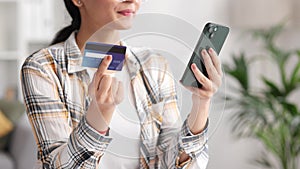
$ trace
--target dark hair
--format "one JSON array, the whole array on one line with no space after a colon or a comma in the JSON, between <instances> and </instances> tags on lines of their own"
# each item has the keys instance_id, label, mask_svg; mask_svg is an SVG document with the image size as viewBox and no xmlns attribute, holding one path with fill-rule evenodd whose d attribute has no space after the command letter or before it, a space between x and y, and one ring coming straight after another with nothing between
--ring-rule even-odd
<instances>
[{"instance_id":1,"label":"dark hair","mask_svg":"<svg viewBox=\"0 0 300 169\"><path fill-rule=\"evenodd\" d=\"M51 45L65 41L71 34L73 31L78 30L79 30L81 22L81 18L79 8L73 4L72 0L64 0L65 6L66 7L68 12L72 18L72 24L64 28L57 33L55 37L52 41L50 45Z\"/></svg>"}]
</instances>

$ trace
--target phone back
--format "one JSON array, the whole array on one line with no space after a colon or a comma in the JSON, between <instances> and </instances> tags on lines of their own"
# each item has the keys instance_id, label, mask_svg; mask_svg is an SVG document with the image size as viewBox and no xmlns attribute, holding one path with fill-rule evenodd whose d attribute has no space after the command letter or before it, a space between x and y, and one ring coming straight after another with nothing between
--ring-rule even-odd
<instances>
[{"instance_id":1,"label":"phone back","mask_svg":"<svg viewBox=\"0 0 300 169\"><path fill-rule=\"evenodd\" d=\"M213 23L207 23L204 28L198 42L197 43L190 60L186 69L182 77L181 82L184 86L189 86L196 87L200 88L202 86L196 79L191 69L191 63L195 63L201 72L207 77L208 77L208 75L205 67L203 61L201 54L202 49L207 49L212 48L219 54L224 43L229 32L229 28L225 26L220 25Z\"/></svg>"}]
</instances>

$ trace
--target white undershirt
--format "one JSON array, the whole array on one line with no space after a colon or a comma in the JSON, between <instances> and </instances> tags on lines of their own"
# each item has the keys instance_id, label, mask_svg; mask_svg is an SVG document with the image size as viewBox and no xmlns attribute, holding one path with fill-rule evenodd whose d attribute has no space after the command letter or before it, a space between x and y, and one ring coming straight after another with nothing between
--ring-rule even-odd
<instances>
[{"instance_id":1,"label":"white undershirt","mask_svg":"<svg viewBox=\"0 0 300 169\"><path fill-rule=\"evenodd\" d=\"M132 89L130 83L129 73L125 64L121 72L116 72L114 76L119 80L123 82L124 90L124 100L117 106L112 118L110 125L110 131L109 136L113 138L106 151L100 161L100 165L99 169L135 169L139 168L139 158L140 136L140 123L139 119L134 103L133 94ZM88 69L91 78L95 72L92 69Z\"/></svg>"}]
</instances>

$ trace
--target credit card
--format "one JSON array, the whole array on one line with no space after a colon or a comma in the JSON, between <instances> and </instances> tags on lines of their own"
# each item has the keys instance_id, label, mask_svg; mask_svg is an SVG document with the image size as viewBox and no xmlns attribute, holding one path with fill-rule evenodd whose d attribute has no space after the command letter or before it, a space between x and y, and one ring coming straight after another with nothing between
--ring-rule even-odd
<instances>
[{"instance_id":1,"label":"credit card","mask_svg":"<svg viewBox=\"0 0 300 169\"><path fill-rule=\"evenodd\" d=\"M87 42L85 47L83 59L82 64L82 66L87 67L94 68L98 68L104 57L108 55L112 55L112 60L108 68L108 70L110 70L121 71L125 60L126 46L123 46L108 44L96 42Z\"/></svg>"}]
</instances>

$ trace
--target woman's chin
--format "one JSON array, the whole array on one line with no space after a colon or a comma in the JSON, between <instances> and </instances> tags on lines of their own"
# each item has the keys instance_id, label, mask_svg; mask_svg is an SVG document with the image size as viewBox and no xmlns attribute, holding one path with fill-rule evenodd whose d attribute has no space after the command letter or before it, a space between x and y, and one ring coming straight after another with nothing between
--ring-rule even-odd
<instances>
[{"instance_id":1,"label":"woman's chin","mask_svg":"<svg viewBox=\"0 0 300 169\"><path fill-rule=\"evenodd\" d=\"M117 19L108 23L103 26L99 28L97 32L99 32L107 30L126 30L131 28L133 24L133 17L121 17Z\"/></svg>"},{"instance_id":2,"label":"woman's chin","mask_svg":"<svg viewBox=\"0 0 300 169\"><path fill-rule=\"evenodd\" d=\"M114 25L115 29L122 30L126 30L131 28L133 23L132 24L133 20L133 17L123 17L115 21L113 25Z\"/></svg>"}]
</instances>

